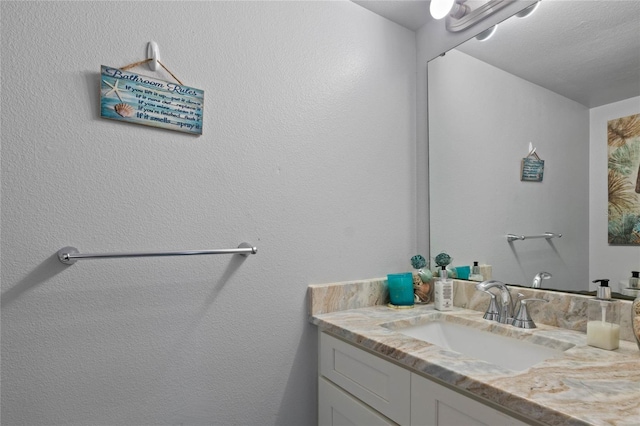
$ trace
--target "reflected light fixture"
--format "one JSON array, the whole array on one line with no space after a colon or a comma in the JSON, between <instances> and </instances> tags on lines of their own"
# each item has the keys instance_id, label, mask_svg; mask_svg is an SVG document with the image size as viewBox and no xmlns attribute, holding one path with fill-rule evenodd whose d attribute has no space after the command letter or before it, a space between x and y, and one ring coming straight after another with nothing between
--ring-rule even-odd
<instances>
[{"instance_id":1,"label":"reflected light fixture","mask_svg":"<svg viewBox=\"0 0 640 426\"><path fill-rule=\"evenodd\" d=\"M430 13L434 19L441 19L448 15L450 10L452 9L455 3L455 0L430 0Z\"/></svg>"},{"instance_id":2,"label":"reflected light fixture","mask_svg":"<svg viewBox=\"0 0 640 426\"><path fill-rule=\"evenodd\" d=\"M496 30L497 30L497 24L485 30L478 34L475 38L479 41L485 41L492 37Z\"/></svg>"},{"instance_id":3,"label":"reflected light fixture","mask_svg":"<svg viewBox=\"0 0 640 426\"><path fill-rule=\"evenodd\" d=\"M519 18L525 18L533 14L540 4L540 0L532 5L524 9L516 14L515 16Z\"/></svg>"}]
</instances>

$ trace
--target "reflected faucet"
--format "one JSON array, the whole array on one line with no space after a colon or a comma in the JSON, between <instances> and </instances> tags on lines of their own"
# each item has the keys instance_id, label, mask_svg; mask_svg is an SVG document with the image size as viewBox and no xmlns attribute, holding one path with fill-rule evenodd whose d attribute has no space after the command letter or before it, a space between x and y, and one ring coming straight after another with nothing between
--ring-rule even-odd
<instances>
[{"instance_id":1,"label":"reflected faucet","mask_svg":"<svg viewBox=\"0 0 640 426\"><path fill-rule=\"evenodd\" d=\"M494 287L499 289L501 298L499 305L499 316L496 320L501 323L512 324L513 308L512 298L509 290L505 283L495 280L487 280L475 285L475 288L480 291L487 291Z\"/></svg>"},{"instance_id":2,"label":"reflected faucet","mask_svg":"<svg viewBox=\"0 0 640 426\"><path fill-rule=\"evenodd\" d=\"M540 288L542 280L551 278L553 274L546 272L538 272L540 273L536 274L533 280L531 288Z\"/></svg>"}]
</instances>

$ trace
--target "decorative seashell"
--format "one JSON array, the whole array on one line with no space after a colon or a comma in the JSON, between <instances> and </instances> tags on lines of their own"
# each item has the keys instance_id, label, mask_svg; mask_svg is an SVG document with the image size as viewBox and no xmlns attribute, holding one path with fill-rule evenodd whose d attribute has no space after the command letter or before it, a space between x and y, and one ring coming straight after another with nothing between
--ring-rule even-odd
<instances>
[{"instance_id":1,"label":"decorative seashell","mask_svg":"<svg viewBox=\"0 0 640 426\"><path fill-rule=\"evenodd\" d=\"M430 283L423 283L418 286L414 286L414 294L419 300L419 302L424 303L429 303L431 300L431 287Z\"/></svg>"},{"instance_id":2,"label":"decorative seashell","mask_svg":"<svg viewBox=\"0 0 640 426\"><path fill-rule=\"evenodd\" d=\"M412 275L413 283L414 288L422 284L422 281L418 274L413 273Z\"/></svg>"},{"instance_id":3,"label":"decorative seashell","mask_svg":"<svg viewBox=\"0 0 640 426\"><path fill-rule=\"evenodd\" d=\"M133 116L134 112L134 108L129 105L125 103L119 103L114 106L114 109L117 114L123 117L129 117Z\"/></svg>"},{"instance_id":4,"label":"decorative seashell","mask_svg":"<svg viewBox=\"0 0 640 426\"><path fill-rule=\"evenodd\" d=\"M429 303L431 300L431 286L430 282L423 282L419 274L413 274L413 282L414 294L417 303Z\"/></svg>"}]
</instances>

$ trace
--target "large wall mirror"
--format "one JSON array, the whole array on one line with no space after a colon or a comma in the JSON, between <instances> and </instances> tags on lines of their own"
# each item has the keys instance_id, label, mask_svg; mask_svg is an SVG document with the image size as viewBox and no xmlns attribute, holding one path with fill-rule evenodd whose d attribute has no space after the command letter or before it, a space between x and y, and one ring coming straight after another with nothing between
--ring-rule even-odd
<instances>
[{"instance_id":1,"label":"large wall mirror","mask_svg":"<svg viewBox=\"0 0 640 426\"><path fill-rule=\"evenodd\" d=\"M590 203L598 202L605 215L607 208L606 195L593 197L606 189L606 140L602 140L604 155L589 153L594 139L594 121L607 105L631 104L631 114L640 113L640 1L606 1L546 0L527 18L512 17L500 24L492 38L482 42L472 39L428 63L430 255L445 251L452 255L454 265L467 265L476 260L493 266L493 278L509 283L529 286L537 272L551 272L552 278L542 283L545 289L587 291L591 279L610 278L615 291L619 280L640 268L640 247L619 247L621 257L631 260L616 266L609 276L589 277L590 248L594 256L594 244L606 247L608 242L590 236ZM545 163L542 182L521 181L521 160L528 155L530 142ZM537 236L547 232L562 234L561 238L537 238L508 242L506 234ZM605 183L594 182L594 166L604 167Z\"/></svg>"}]
</instances>

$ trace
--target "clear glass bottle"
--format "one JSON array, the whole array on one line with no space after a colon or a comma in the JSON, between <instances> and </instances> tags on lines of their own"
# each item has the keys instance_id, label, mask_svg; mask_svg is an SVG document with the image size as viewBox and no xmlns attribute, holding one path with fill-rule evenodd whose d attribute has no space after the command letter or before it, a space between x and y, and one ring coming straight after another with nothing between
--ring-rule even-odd
<instances>
[{"instance_id":1,"label":"clear glass bottle","mask_svg":"<svg viewBox=\"0 0 640 426\"><path fill-rule=\"evenodd\" d=\"M479 262L474 260L473 264L469 278L469 280L474 281L484 281L484 279L480 271L480 268L478 264Z\"/></svg>"},{"instance_id":2,"label":"clear glass bottle","mask_svg":"<svg viewBox=\"0 0 640 426\"><path fill-rule=\"evenodd\" d=\"M639 350L640 348L640 295L638 295L632 304L631 313L631 320L632 328Z\"/></svg>"},{"instance_id":3,"label":"clear glass bottle","mask_svg":"<svg viewBox=\"0 0 640 426\"><path fill-rule=\"evenodd\" d=\"M638 289L640 288L640 271L631 271L632 275L630 279L629 280L628 286L629 288Z\"/></svg>"}]
</instances>

